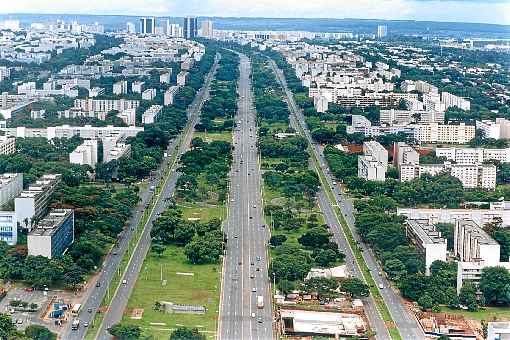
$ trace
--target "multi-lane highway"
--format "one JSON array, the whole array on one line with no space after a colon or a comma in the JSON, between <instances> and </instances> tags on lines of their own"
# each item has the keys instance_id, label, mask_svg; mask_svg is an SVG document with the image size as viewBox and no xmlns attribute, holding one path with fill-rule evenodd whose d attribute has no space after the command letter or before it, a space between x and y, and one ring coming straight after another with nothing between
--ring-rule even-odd
<instances>
[{"instance_id":1,"label":"multi-lane highway","mask_svg":"<svg viewBox=\"0 0 510 340\"><path fill-rule=\"evenodd\" d=\"M272 66L286 94L291 112L299 123L307 139L312 146L313 152L325 177L335 196L336 203L340 209L349 228L355 239L360 245L363 257L377 285L381 284L384 288L379 290L388 309L403 339L422 339L424 336L416 320L405 306L399 294L392 289L389 281L384 276L377 274L383 271L372 251L360 238L356 231L355 226L354 209L351 201L346 199L340 187L333 184L334 180L320 146L314 143L306 124L303 114L294 101L293 95L287 86L284 74L272 60L271 62ZM371 299L366 299L368 309L367 312L371 325L382 339L388 338L388 332L382 329L382 321L379 314L375 312L375 302ZM336 229L335 238L339 237L344 239L344 250L347 255L354 260L352 251L345 242L345 237L338 223L332 223L333 229ZM330 214L324 213L327 219L329 214L332 222L336 217L331 209ZM320 203L322 194L322 204L324 207L325 201L324 193L320 194L319 199ZM356 270L360 270L356 264Z\"/></svg>"},{"instance_id":2,"label":"multi-lane highway","mask_svg":"<svg viewBox=\"0 0 510 340\"><path fill-rule=\"evenodd\" d=\"M240 77L238 85L239 96L237 122L233 137L234 145L233 157L234 161L230 175L229 214L224 226L224 230L228 238L223 268L218 337L222 340L254 339L265 340L273 340L272 315L272 304L267 265L267 244L269 236L269 231L264 225L261 189L261 179L257 147L256 114L253 105L253 99L250 76L251 68L249 59L245 55L240 55ZM257 296L262 296L264 308L257 308Z\"/></svg>"},{"instance_id":3,"label":"multi-lane highway","mask_svg":"<svg viewBox=\"0 0 510 340\"><path fill-rule=\"evenodd\" d=\"M162 163L156 175L149 183L148 188L141 193L141 202L137 207L134 215L125 231L119 245L105 258L103 267L97 280L99 286L90 287L82 304L83 308L79 316L81 323L79 330L71 330L70 325L63 331L62 339L84 339L87 330L82 324L91 323L106 293L114 295L110 305L105 314L96 338L101 339L111 339L107 329L120 321L150 245L150 231L154 220L166 208L166 198L172 195L178 176L176 169L177 161L171 157L167 157ZM188 110L189 122L181 138L177 138L170 143L167 151L169 155L180 155L185 152L191 141L194 127L197 123L202 106L209 96L209 90L211 82L218 65L219 59L218 55L211 70L207 75L202 89L198 92ZM108 287L119 269L119 265L124 253L128 251L129 243L149 201L154 193L149 189L153 186L157 186L162 179L164 184L155 204L149 212L149 219L138 242L133 249L129 249L130 261L126 270L122 275L121 280L127 282L117 287ZM163 178L162 174L167 167L171 167L171 171L168 177Z\"/></svg>"}]
</instances>

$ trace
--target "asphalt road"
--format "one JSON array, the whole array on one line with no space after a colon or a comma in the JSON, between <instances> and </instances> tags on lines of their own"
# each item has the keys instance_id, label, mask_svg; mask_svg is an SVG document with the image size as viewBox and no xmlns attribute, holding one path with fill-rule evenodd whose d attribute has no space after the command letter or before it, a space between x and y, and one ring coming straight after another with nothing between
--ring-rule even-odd
<instances>
[{"instance_id":1,"label":"asphalt road","mask_svg":"<svg viewBox=\"0 0 510 340\"><path fill-rule=\"evenodd\" d=\"M354 209L352 203L344 197L343 193L339 185L334 185L335 180L331 172L320 147L313 142L302 112L297 106L294 100L292 92L288 89L285 77L282 71L278 69L275 63L271 61L273 68L276 72L278 78L284 88L291 111L303 129L308 140L311 145L316 158L318 159L321 168L324 173L328 183L334 192L336 203L340 209L355 239L359 244L362 250L363 257L377 285L382 284L384 288L379 290L397 328L398 328L403 339L407 340L420 339L425 337L419 326L416 319L405 306L402 299L397 292L393 290L390 283L383 275L377 274L383 271L371 249L362 241L357 233L355 226ZM375 313L375 303L372 298L365 300L365 305L371 326L376 330L377 338L386 339L388 336L387 331L383 331L382 326L382 320L379 313ZM337 223L332 225L335 232L335 239L338 236L345 239L345 236ZM349 247L345 247L345 254L350 253L349 257L353 258ZM359 269L357 264L355 267Z\"/></svg>"},{"instance_id":2,"label":"asphalt road","mask_svg":"<svg viewBox=\"0 0 510 340\"><path fill-rule=\"evenodd\" d=\"M149 187L156 186L162 180L161 175L164 169L171 165L170 161L171 157L167 157L162 163L146 190L140 193L141 202L136 208L135 212L123 234L118 246L105 258L102 270L96 282L100 282L100 287L91 286L82 304L82 311L78 317L81 322L79 329L75 331L71 330L71 321L66 327L61 338L71 340L84 338L87 330L83 323L91 323L103 299L106 294L114 294L110 307L105 313L101 327L98 334L97 339L112 339L107 329L121 320L145 257L150 247L150 234L152 223L166 207L166 198L170 197L173 193L178 176L175 165L159 196L155 206L150 212L149 222L145 225L143 233L134 249L128 249L130 239L134 236L135 229L142 217L146 206L153 194ZM198 120L202 106L209 96L209 87L218 65L219 57L217 56L215 63L206 77L204 85L195 97L188 110L188 115L191 127L183 137L174 140L170 143L167 152L170 156L176 150L180 155L186 151L191 141L194 127ZM111 281L119 270L120 261L126 251L130 251L131 260L126 271L122 274L121 281L126 280L126 284L122 284L117 291L117 287L109 287ZM89 307L93 312L88 312ZM93 332L98 331L94 328Z\"/></svg>"},{"instance_id":3,"label":"asphalt road","mask_svg":"<svg viewBox=\"0 0 510 340\"><path fill-rule=\"evenodd\" d=\"M263 340L273 339L271 290L267 267L267 243L269 239L269 231L264 222L261 189L261 175L258 156L256 124L256 114L253 104L253 97L250 77L251 67L249 59L244 55L240 55L240 79L238 85L239 96L238 111L236 119L237 125L233 134L234 145L233 158L234 160L230 175L229 212L224 228L227 237L226 254L224 259L218 335L221 340L256 339ZM256 302L257 296L263 296L264 308L257 308Z\"/></svg>"}]
</instances>

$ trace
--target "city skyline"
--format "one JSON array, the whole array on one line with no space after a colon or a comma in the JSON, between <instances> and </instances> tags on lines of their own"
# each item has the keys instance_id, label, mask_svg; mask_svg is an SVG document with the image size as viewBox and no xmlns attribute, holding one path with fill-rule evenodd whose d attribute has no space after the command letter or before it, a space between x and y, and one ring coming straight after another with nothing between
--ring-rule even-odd
<instances>
[{"instance_id":1,"label":"city skyline","mask_svg":"<svg viewBox=\"0 0 510 340\"><path fill-rule=\"evenodd\" d=\"M430 21L486 23L510 25L510 1L502 0L481 1L477 0L390 0L378 1L375 6L373 0L363 0L353 3L344 1L322 0L300 4L296 6L294 1L288 0L261 0L254 3L241 3L230 0L190 0L184 4L166 0L148 0L141 5L137 1L129 0L113 0L106 3L96 0L85 1L79 0L71 3L67 1L47 1L21 0L16 2L3 4L0 13L7 14L25 13L58 14L82 14L180 16L194 15L199 16L240 17L293 18L341 18Z\"/></svg>"}]
</instances>

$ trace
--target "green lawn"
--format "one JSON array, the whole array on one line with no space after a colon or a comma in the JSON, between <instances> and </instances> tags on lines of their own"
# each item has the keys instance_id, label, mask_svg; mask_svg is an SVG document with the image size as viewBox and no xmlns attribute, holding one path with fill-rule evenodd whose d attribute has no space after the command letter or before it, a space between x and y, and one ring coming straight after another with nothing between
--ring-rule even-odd
<instances>
[{"instance_id":1,"label":"green lawn","mask_svg":"<svg viewBox=\"0 0 510 340\"><path fill-rule=\"evenodd\" d=\"M143 329L144 334L153 336L157 339L168 338L171 331L180 325L191 327L197 327L211 338L215 338L216 334L220 289L221 265L193 265L188 263L182 247L169 246L161 258L149 253L145 260L134 290L129 300L127 312L123 317L123 322L138 325ZM205 315L182 314L170 314L153 310L155 301L164 301L182 304L201 305L206 306L207 311ZM129 313L135 308L142 308L144 312L141 320L132 320ZM193 276L178 275L177 273L193 273ZM160 274L167 283L163 287Z\"/></svg>"},{"instance_id":2,"label":"green lawn","mask_svg":"<svg viewBox=\"0 0 510 340\"><path fill-rule=\"evenodd\" d=\"M480 320L490 321L497 320L510 320L510 308L506 307L486 307L485 309L474 312L470 312L465 310L461 310L451 309L447 307L441 307L441 312L452 314L461 315L467 319Z\"/></svg>"},{"instance_id":3,"label":"green lawn","mask_svg":"<svg viewBox=\"0 0 510 340\"><path fill-rule=\"evenodd\" d=\"M216 337L218 311L220 292L221 264L207 265L193 265L187 262L183 247L168 246L161 258L149 252L146 258L132 294L129 300L126 313L123 317L123 322L139 325L146 335L151 335L158 339L168 338L172 330L181 325L198 328L212 339ZM207 311L205 315L182 314L168 314L163 312L155 311L153 307L156 301L164 301L182 304L201 305L206 306ZM184 218L198 218L204 222L213 218L223 218L225 214L225 207L208 207L182 206ZM144 310L142 320L131 319L130 313L135 308L140 308ZM176 273L193 273L193 276L180 275ZM166 281L166 285L162 285L161 274Z\"/></svg>"},{"instance_id":4,"label":"green lawn","mask_svg":"<svg viewBox=\"0 0 510 340\"><path fill-rule=\"evenodd\" d=\"M223 141L227 142L232 143L232 135L231 131L226 131L224 132L213 133L205 132L195 132L194 134L194 138L198 137L202 139L207 142L218 141Z\"/></svg>"}]
</instances>

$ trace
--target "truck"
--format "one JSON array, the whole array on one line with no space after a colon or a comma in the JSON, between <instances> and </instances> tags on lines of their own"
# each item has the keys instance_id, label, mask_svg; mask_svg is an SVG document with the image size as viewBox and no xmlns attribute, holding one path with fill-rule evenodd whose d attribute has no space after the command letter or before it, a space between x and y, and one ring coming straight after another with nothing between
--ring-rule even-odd
<instances>
[{"instance_id":1,"label":"truck","mask_svg":"<svg viewBox=\"0 0 510 340\"><path fill-rule=\"evenodd\" d=\"M259 296L261 295L257 296L257 308L261 309L265 307L264 306L263 296Z\"/></svg>"},{"instance_id":2,"label":"truck","mask_svg":"<svg viewBox=\"0 0 510 340\"><path fill-rule=\"evenodd\" d=\"M78 319L74 319L76 320L73 320L71 328L73 330L78 330L80 324L80 320Z\"/></svg>"}]
</instances>

